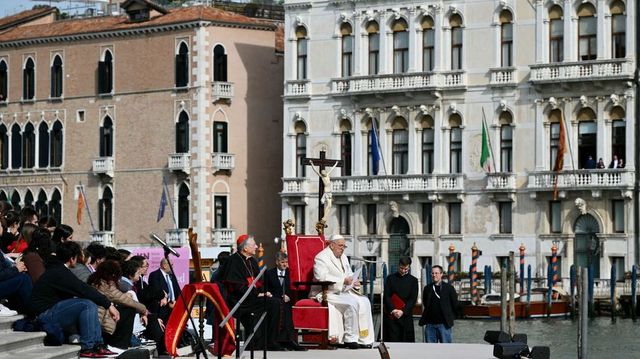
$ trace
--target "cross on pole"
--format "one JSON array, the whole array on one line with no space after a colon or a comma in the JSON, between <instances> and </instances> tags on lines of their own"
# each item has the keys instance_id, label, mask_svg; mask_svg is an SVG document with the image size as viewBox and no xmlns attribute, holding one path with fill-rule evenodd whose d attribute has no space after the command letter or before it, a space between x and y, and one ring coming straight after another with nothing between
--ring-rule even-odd
<instances>
[{"instance_id":1,"label":"cross on pole","mask_svg":"<svg viewBox=\"0 0 640 359\"><path fill-rule=\"evenodd\" d=\"M318 167L318 172L320 173L328 166L343 167L343 161L341 160L326 159L326 151L320 151L319 158L301 158L301 165L313 165ZM319 175L319 190L318 205L319 203L318 219L319 223L322 219L324 210L324 205L322 202L322 198L324 194L324 187L322 183L322 179Z\"/></svg>"}]
</instances>

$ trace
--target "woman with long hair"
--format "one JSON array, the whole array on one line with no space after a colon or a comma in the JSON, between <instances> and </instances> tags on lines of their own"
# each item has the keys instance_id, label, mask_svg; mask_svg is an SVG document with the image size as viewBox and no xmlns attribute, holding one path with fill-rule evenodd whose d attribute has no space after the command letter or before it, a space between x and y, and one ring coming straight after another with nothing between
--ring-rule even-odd
<instances>
[{"instance_id":1,"label":"woman with long hair","mask_svg":"<svg viewBox=\"0 0 640 359\"><path fill-rule=\"evenodd\" d=\"M30 276L34 284L44 272L46 263L48 262L54 251L54 245L50 238L50 234L49 231L43 228L36 228L31 236L31 239L27 248L23 254L22 260L27 268L27 272Z\"/></svg>"},{"instance_id":2,"label":"woman with long hair","mask_svg":"<svg viewBox=\"0 0 640 359\"><path fill-rule=\"evenodd\" d=\"M98 308L98 313L101 323L105 342L116 349L128 349L133 331L134 320L136 312L140 314L142 320L146 325L148 311L144 305L134 300L131 295L121 292L118 288L118 281L122 275L122 271L118 262L111 260L104 261L96 268L96 272L92 273L88 279L88 284L94 287L116 305L117 308L120 313L120 320L116 323L108 314L104 308Z\"/></svg>"},{"instance_id":3,"label":"woman with long hair","mask_svg":"<svg viewBox=\"0 0 640 359\"><path fill-rule=\"evenodd\" d=\"M56 245L65 242L69 240L72 240L74 231L72 227L69 226L64 224L59 224L55 229L53 233L52 238L53 241Z\"/></svg>"}]
</instances>

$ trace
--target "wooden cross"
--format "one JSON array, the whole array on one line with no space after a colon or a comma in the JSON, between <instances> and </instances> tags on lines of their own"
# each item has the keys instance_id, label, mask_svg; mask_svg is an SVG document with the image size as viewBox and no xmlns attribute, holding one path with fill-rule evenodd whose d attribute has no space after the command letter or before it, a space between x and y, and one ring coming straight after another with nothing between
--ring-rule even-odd
<instances>
[{"instance_id":1,"label":"wooden cross","mask_svg":"<svg viewBox=\"0 0 640 359\"><path fill-rule=\"evenodd\" d=\"M322 172L326 167L343 167L343 160L338 160L326 159L326 151L320 151L319 158L301 158L301 165L313 165L318 167L318 172ZM321 221L324 211L324 205L321 201L324 194L324 185L322 184L322 180L319 175L319 192L318 203L319 207L318 216L318 221Z\"/></svg>"}]
</instances>

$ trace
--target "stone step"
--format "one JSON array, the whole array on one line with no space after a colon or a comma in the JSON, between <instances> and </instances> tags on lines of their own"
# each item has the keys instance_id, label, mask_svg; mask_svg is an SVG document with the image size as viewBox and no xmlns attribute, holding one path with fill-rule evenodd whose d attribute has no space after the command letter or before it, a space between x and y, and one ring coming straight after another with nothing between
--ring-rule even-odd
<instances>
[{"instance_id":1,"label":"stone step","mask_svg":"<svg viewBox=\"0 0 640 359\"><path fill-rule=\"evenodd\" d=\"M74 359L78 358L78 352L81 346L75 345L52 346L46 347L41 344L39 346L35 346L6 351L0 347L1 355L0 353L0 358L15 358L28 359L32 358L45 359Z\"/></svg>"},{"instance_id":2,"label":"stone step","mask_svg":"<svg viewBox=\"0 0 640 359\"><path fill-rule=\"evenodd\" d=\"M36 347L43 346L43 340L47 333L41 332L7 332L0 336L0 351L3 353L10 351L15 351L24 350L31 347Z\"/></svg>"},{"instance_id":3,"label":"stone step","mask_svg":"<svg viewBox=\"0 0 640 359\"><path fill-rule=\"evenodd\" d=\"M11 332L12 330L12 324L16 321L23 318L23 316L21 315L16 315L18 316L0 317L0 332L4 332L7 331Z\"/></svg>"}]
</instances>

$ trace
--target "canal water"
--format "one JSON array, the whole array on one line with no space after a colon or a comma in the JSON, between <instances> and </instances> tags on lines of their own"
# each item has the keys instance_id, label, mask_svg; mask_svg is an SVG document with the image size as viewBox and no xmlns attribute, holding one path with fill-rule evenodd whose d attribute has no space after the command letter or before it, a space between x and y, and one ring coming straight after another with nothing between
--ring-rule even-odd
<instances>
[{"instance_id":1,"label":"canal water","mask_svg":"<svg viewBox=\"0 0 640 359\"><path fill-rule=\"evenodd\" d=\"M631 319L618 319L614 325L610 318L601 317L590 319L588 329L588 359L595 359L640 358L640 319L634 323ZM516 333L527 333L529 346L543 345L551 348L551 358L577 358L577 332L578 320L562 319L548 319L522 320L516 321ZM454 343L484 343L483 338L486 330L500 330L500 320L456 320L453 329ZM416 341L423 341L422 327L417 326L416 319Z\"/></svg>"}]
</instances>

